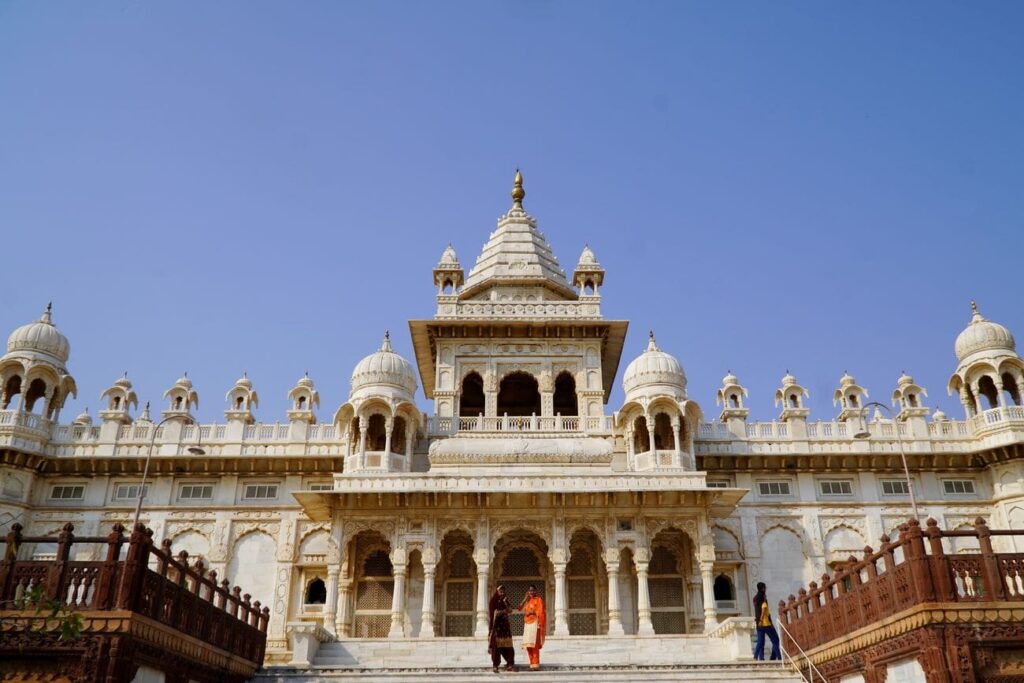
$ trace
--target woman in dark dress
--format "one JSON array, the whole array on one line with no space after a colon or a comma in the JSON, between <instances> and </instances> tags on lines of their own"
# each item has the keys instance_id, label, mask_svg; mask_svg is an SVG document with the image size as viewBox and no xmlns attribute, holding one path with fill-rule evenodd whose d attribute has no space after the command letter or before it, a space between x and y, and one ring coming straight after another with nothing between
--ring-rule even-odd
<instances>
[{"instance_id":1,"label":"woman in dark dress","mask_svg":"<svg viewBox=\"0 0 1024 683\"><path fill-rule=\"evenodd\" d=\"M494 673L498 673L502 656L506 663L506 671L516 671L514 660L515 653L509 616L511 609L506 597L504 586L498 585L489 602L489 621L490 627L488 639L488 650L491 656Z\"/></svg>"}]
</instances>

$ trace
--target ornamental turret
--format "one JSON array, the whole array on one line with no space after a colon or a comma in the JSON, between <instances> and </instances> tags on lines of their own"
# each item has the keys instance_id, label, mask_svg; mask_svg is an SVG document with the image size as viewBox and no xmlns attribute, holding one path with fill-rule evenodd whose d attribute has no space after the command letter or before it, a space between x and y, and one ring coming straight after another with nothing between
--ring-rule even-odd
<instances>
[{"instance_id":1,"label":"ornamental turret","mask_svg":"<svg viewBox=\"0 0 1024 683\"><path fill-rule=\"evenodd\" d=\"M106 402L106 407L100 411L99 416L104 423L112 422L120 425L129 424L133 421L129 411L131 407L138 407L138 400L126 373L101 394L101 400Z\"/></svg>"},{"instance_id":2,"label":"ornamental turret","mask_svg":"<svg viewBox=\"0 0 1024 683\"><path fill-rule=\"evenodd\" d=\"M464 271L450 242L443 252L439 261L433 270L434 283L438 288L437 294L441 304L441 297L455 297L461 288L464 281Z\"/></svg>"},{"instance_id":3,"label":"ornamental turret","mask_svg":"<svg viewBox=\"0 0 1024 683\"><path fill-rule=\"evenodd\" d=\"M806 423L809 411L804 402L804 398L809 398L809 391L799 384L796 377L787 369L785 374L781 381L781 387L775 392L774 401L775 406L782 406L782 410L779 416L779 420L788 424L791 438L806 438L807 430Z\"/></svg>"},{"instance_id":4,"label":"ornamental turret","mask_svg":"<svg viewBox=\"0 0 1024 683\"><path fill-rule=\"evenodd\" d=\"M258 406L258 393L254 390L252 382L244 372L242 377L238 379L233 387L226 395L229 406L225 412L225 416L229 424L234 423L240 423L246 425L255 424L255 417L252 410Z\"/></svg>"},{"instance_id":5,"label":"ornamental turret","mask_svg":"<svg viewBox=\"0 0 1024 683\"><path fill-rule=\"evenodd\" d=\"M867 412L864 407L868 394L867 390L857 384L855 378L844 370L844 374L840 379L840 387L834 392L833 405L838 405L841 409L837 419L851 425L856 429L861 426L866 418Z\"/></svg>"},{"instance_id":6,"label":"ornamental turret","mask_svg":"<svg viewBox=\"0 0 1024 683\"><path fill-rule=\"evenodd\" d=\"M722 381L723 385L716 394L716 404L722 406L722 411L719 417L720 421L727 424L730 431L739 438L744 438L746 434L746 421L750 411L745 405L744 400L748 395L747 389L740 385L738 378L729 370Z\"/></svg>"},{"instance_id":7,"label":"ornamental turret","mask_svg":"<svg viewBox=\"0 0 1024 683\"><path fill-rule=\"evenodd\" d=\"M957 393L968 417L980 414L984 411L1013 405L1020 406L1024 397L1024 362L1016 352L1014 336L1007 328L983 317L976 304L972 302L972 320L956 339L955 345L958 367L949 381L948 388L949 393Z\"/></svg>"},{"instance_id":8,"label":"ornamental turret","mask_svg":"<svg viewBox=\"0 0 1024 683\"><path fill-rule=\"evenodd\" d=\"M191 411L192 408L198 409L198 394L193 389L193 385L186 372L171 388L166 391L163 396L168 402L168 408L162 412L163 419L178 418L185 422L193 422Z\"/></svg>"},{"instance_id":9,"label":"ornamental turret","mask_svg":"<svg viewBox=\"0 0 1024 683\"><path fill-rule=\"evenodd\" d=\"M56 421L68 395L77 396L77 388L74 380L67 372L66 365L70 352L70 345L67 338L57 329L52 320L52 304L47 306L39 320L17 328L9 336L5 353L0 359L0 410L17 410L28 413L36 413L46 418Z\"/></svg>"},{"instance_id":10,"label":"ornamental turret","mask_svg":"<svg viewBox=\"0 0 1024 683\"><path fill-rule=\"evenodd\" d=\"M599 299L600 295L599 291L606 271L597 260L589 245L585 245L573 274L573 285L579 289L581 299L585 297L593 297Z\"/></svg>"},{"instance_id":11,"label":"ornamental turret","mask_svg":"<svg viewBox=\"0 0 1024 683\"><path fill-rule=\"evenodd\" d=\"M923 397L927 397L927 391L916 383L906 372L902 372L897 381L897 387L892 394L892 403L898 410L895 417L896 421L906 423L909 431L908 435L912 438L928 438L927 418L929 410L923 403Z\"/></svg>"},{"instance_id":12,"label":"ornamental turret","mask_svg":"<svg viewBox=\"0 0 1024 683\"><path fill-rule=\"evenodd\" d=\"M319 407L320 403L319 393L314 389L314 383L307 372L287 394L292 403L292 407L288 412L289 421L300 421L307 424L312 424L316 422L316 417L312 409Z\"/></svg>"}]
</instances>

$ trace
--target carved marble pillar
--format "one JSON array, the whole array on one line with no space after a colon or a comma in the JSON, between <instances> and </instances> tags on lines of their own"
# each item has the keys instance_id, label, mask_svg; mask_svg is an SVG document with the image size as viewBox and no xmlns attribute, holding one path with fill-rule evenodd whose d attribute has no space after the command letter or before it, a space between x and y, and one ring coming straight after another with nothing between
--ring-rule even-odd
<instances>
[{"instance_id":1,"label":"carved marble pillar","mask_svg":"<svg viewBox=\"0 0 1024 683\"><path fill-rule=\"evenodd\" d=\"M567 594L566 563L558 563L554 565L555 587L555 620L554 635L569 635L569 630L567 618Z\"/></svg>"},{"instance_id":2,"label":"carved marble pillar","mask_svg":"<svg viewBox=\"0 0 1024 683\"><path fill-rule=\"evenodd\" d=\"M336 635L336 619L338 599L338 588L339 568L336 564L328 567L327 575L326 590L327 599L324 608L323 627L330 632Z\"/></svg>"},{"instance_id":3,"label":"carved marble pillar","mask_svg":"<svg viewBox=\"0 0 1024 683\"><path fill-rule=\"evenodd\" d=\"M415 427L410 420L407 424L406 435L406 450L405 454L406 458L406 462L405 471L411 471L412 467L412 460L414 447L415 431Z\"/></svg>"},{"instance_id":4,"label":"carved marble pillar","mask_svg":"<svg viewBox=\"0 0 1024 683\"><path fill-rule=\"evenodd\" d=\"M634 558L637 574L637 595L639 624L638 625L638 635L655 635L651 618L651 610L648 580L649 550L645 548L638 548Z\"/></svg>"},{"instance_id":5,"label":"carved marble pillar","mask_svg":"<svg viewBox=\"0 0 1024 683\"><path fill-rule=\"evenodd\" d=\"M620 558L618 552L613 548L606 552L606 567L608 582L608 636L624 635L624 630L621 618L621 610L619 596L619 574Z\"/></svg>"},{"instance_id":6,"label":"carved marble pillar","mask_svg":"<svg viewBox=\"0 0 1024 683\"><path fill-rule=\"evenodd\" d=\"M435 627L435 608L434 604L435 594L435 584L436 562L428 563L424 561L424 576L423 601L421 623L419 635L420 638L432 638L436 636Z\"/></svg>"},{"instance_id":7,"label":"carved marble pillar","mask_svg":"<svg viewBox=\"0 0 1024 683\"><path fill-rule=\"evenodd\" d=\"M404 608L405 586L408 568L407 563L393 564L394 585L393 590L393 598L391 610L391 626L388 635L389 638L400 638L404 637Z\"/></svg>"},{"instance_id":8,"label":"carved marble pillar","mask_svg":"<svg viewBox=\"0 0 1024 683\"><path fill-rule=\"evenodd\" d=\"M709 633L718 626L717 609L714 594L714 583L713 562L701 561L700 568L703 592L704 615L705 625L704 632Z\"/></svg>"},{"instance_id":9,"label":"carved marble pillar","mask_svg":"<svg viewBox=\"0 0 1024 683\"><path fill-rule=\"evenodd\" d=\"M647 428L648 436L647 451L652 453L655 451L654 432L655 419L653 415L645 414L643 416L644 422ZM653 462L656 466L658 458L654 457Z\"/></svg>"},{"instance_id":10,"label":"carved marble pillar","mask_svg":"<svg viewBox=\"0 0 1024 683\"><path fill-rule=\"evenodd\" d=\"M486 637L489 631L488 618L488 584L489 566L488 557L484 556L485 561L481 562L480 558L482 554L486 554L486 549L482 553L478 553L477 562L477 590L476 613L476 626L474 634L477 637Z\"/></svg>"},{"instance_id":11,"label":"carved marble pillar","mask_svg":"<svg viewBox=\"0 0 1024 683\"><path fill-rule=\"evenodd\" d=\"M349 637L351 634L350 630L353 582L351 578L346 576L341 576L339 583L339 590L338 605L335 623L335 634L339 637Z\"/></svg>"},{"instance_id":12,"label":"carved marble pillar","mask_svg":"<svg viewBox=\"0 0 1024 683\"><path fill-rule=\"evenodd\" d=\"M359 416L359 423L360 436L359 447L359 465L361 469L365 469L366 465L366 448L368 424L369 420L366 416Z\"/></svg>"},{"instance_id":13,"label":"carved marble pillar","mask_svg":"<svg viewBox=\"0 0 1024 683\"><path fill-rule=\"evenodd\" d=\"M684 467L680 433L681 429L681 421L678 417L674 417L671 422L673 431L674 447L675 452L674 454L675 466L680 468Z\"/></svg>"},{"instance_id":14,"label":"carved marble pillar","mask_svg":"<svg viewBox=\"0 0 1024 683\"><path fill-rule=\"evenodd\" d=\"M394 424L394 419L390 417L385 420L385 443L384 452L385 452L383 464L386 470L390 471L390 456L392 444L392 435Z\"/></svg>"},{"instance_id":15,"label":"carved marble pillar","mask_svg":"<svg viewBox=\"0 0 1024 683\"><path fill-rule=\"evenodd\" d=\"M1002 381L1000 377L996 376L994 379L995 389L996 387L998 405L1002 408L1007 408L1006 400L1004 392L1004 386Z\"/></svg>"}]
</instances>

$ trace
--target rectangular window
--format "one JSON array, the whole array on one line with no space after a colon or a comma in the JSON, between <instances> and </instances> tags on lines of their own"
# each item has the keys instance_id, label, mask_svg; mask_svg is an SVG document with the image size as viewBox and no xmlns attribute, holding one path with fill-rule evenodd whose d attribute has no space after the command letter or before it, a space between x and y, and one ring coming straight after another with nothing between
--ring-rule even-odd
<instances>
[{"instance_id":1,"label":"rectangular window","mask_svg":"<svg viewBox=\"0 0 1024 683\"><path fill-rule=\"evenodd\" d=\"M55 500L82 500L84 497L84 485L58 485L51 489L50 499Z\"/></svg>"},{"instance_id":2,"label":"rectangular window","mask_svg":"<svg viewBox=\"0 0 1024 683\"><path fill-rule=\"evenodd\" d=\"M726 481L718 480L707 480L706 485L710 488L730 488L730 482Z\"/></svg>"},{"instance_id":3,"label":"rectangular window","mask_svg":"<svg viewBox=\"0 0 1024 683\"><path fill-rule=\"evenodd\" d=\"M310 483L308 489L310 491L329 491L333 490L333 483L329 482Z\"/></svg>"},{"instance_id":4,"label":"rectangular window","mask_svg":"<svg viewBox=\"0 0 1024 683\"><path fill-rule=\"evenodd\" d=\"M957 495L974 494L975 492L974 482L971 480L943 480L944 493L948 494Z\"/></svg>"},{"instance_id":5,"label":"rectangular window","mask_svg":"<svg viewBox=\"0 0 1024 683\"><path fill-rule=\"evenodd\" d=\"M245 486L244 495L244 500L273 500L278 498L278 486L275 484L249 484Z\"/></svg>"},{"instance_id":6,"label":"rectangular window","mask_svg":"<svg viewBox=\"0 0 1024 683\"><path fill-rule=\"evenodd\" d=\"M847 496L852 495L852 482L843 480L828 480L820 482L820 491L823 496Z\"/></svg>"},{"instance_id":7,"label":"rectangular window","mask_svg":"<svg viewBox=\"0 0 1024 683\"><path fill-rule=\"evenodd\" d=\"M139 497L139 493L141 488L141 484L118 484L115 489L114 496L114 500L135 500ZM145 485L145 492L144 497L148 495L149 484Z\"/></svg>"},{"instance_id":8,"label":"rectangular window","mask_svg":"<svg viewBox=\"0 0 1024 683\"><path fill-rule=\"evenodd\" d=\"M884 495L895 496L904 496L909 495L909 487L907 481L903 480L884 480L881 482L882 486L882 491Z\"/></svg>"},{"instance_id":9,"label":"rectangular window","mask_svg":"<svg viewBox=\"0 0 1024 683\"><path fill-rule=\"evenodd\" d=\"M179 500L185 501L188 500L212 500L214 487L212 484L183 484L179 491Z\"/></svg>"},{"instance_id":10,"label":"rectangular window","mask_svg":"<svg viewBox=\"0 0 1024 683\"><path fill-rule=\"evenodd\" d=\"M790 486L790 482L784 482L775 481L771 482L758 482L759 492L761 496L787 496L791 495Z\"/></svg>"}]
</instances>

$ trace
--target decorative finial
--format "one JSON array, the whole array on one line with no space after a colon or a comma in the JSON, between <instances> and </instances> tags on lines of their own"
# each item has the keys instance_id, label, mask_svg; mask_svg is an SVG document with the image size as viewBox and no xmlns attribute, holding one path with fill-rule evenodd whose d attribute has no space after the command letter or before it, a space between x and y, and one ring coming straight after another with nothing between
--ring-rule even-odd
<instances>
[{"instance_id":1,"label":"decorative finial","mask_svg":"<svg viewBox=\"0 0 1024 683\"><path fill-rule=\"evenodd\" d=\"M519 169L517 167L514 182L514 187L511 193L514 203L514 208L522 208L522 201L525 196L525 191L523 187L523 178Z\"/></svg>"},{"instance_id":2,"label":"decorative finial","mask_svg":"<svg viewBox=\"0 0 1024 683\"><path fill-rule=\"evenodd\" d=\"M390 341L390 335L389 330L386 329L383 342L380 351L389 352L394 352Z\"/></svg>"},{"instance_id":3,"label":"decorative finial","mask_svg":"<svg viewBox=\"0 0 1024 683\"><path fill-rule=\"evenodd\" d=\"M48 303L46 308L40 320L40 321L48 324L52 324L52 301Z\"/></svg>"},{"instance_id":4,"label":"decorative finial","mask_svg":"<svg viewBox=\"0 0 1024 683\"><path fill-rule=\"evenodd\" d=\"M971 304L972 310L972 323L984 321L985 320L978 309L976 302L972 300Z\"/></svg>"},{"instance_id":5,"label":"decorative finial","mask_svg":"<svg viewBox=\"0 0 1024 683\"><path fill-rule=\"evenodd\" d=\"M653 330L649 330L649 338L647 347L646 351L650 352L651 351L657 351L661 350L657 347L654 335Z\"/></svg>"}]
</instances>

